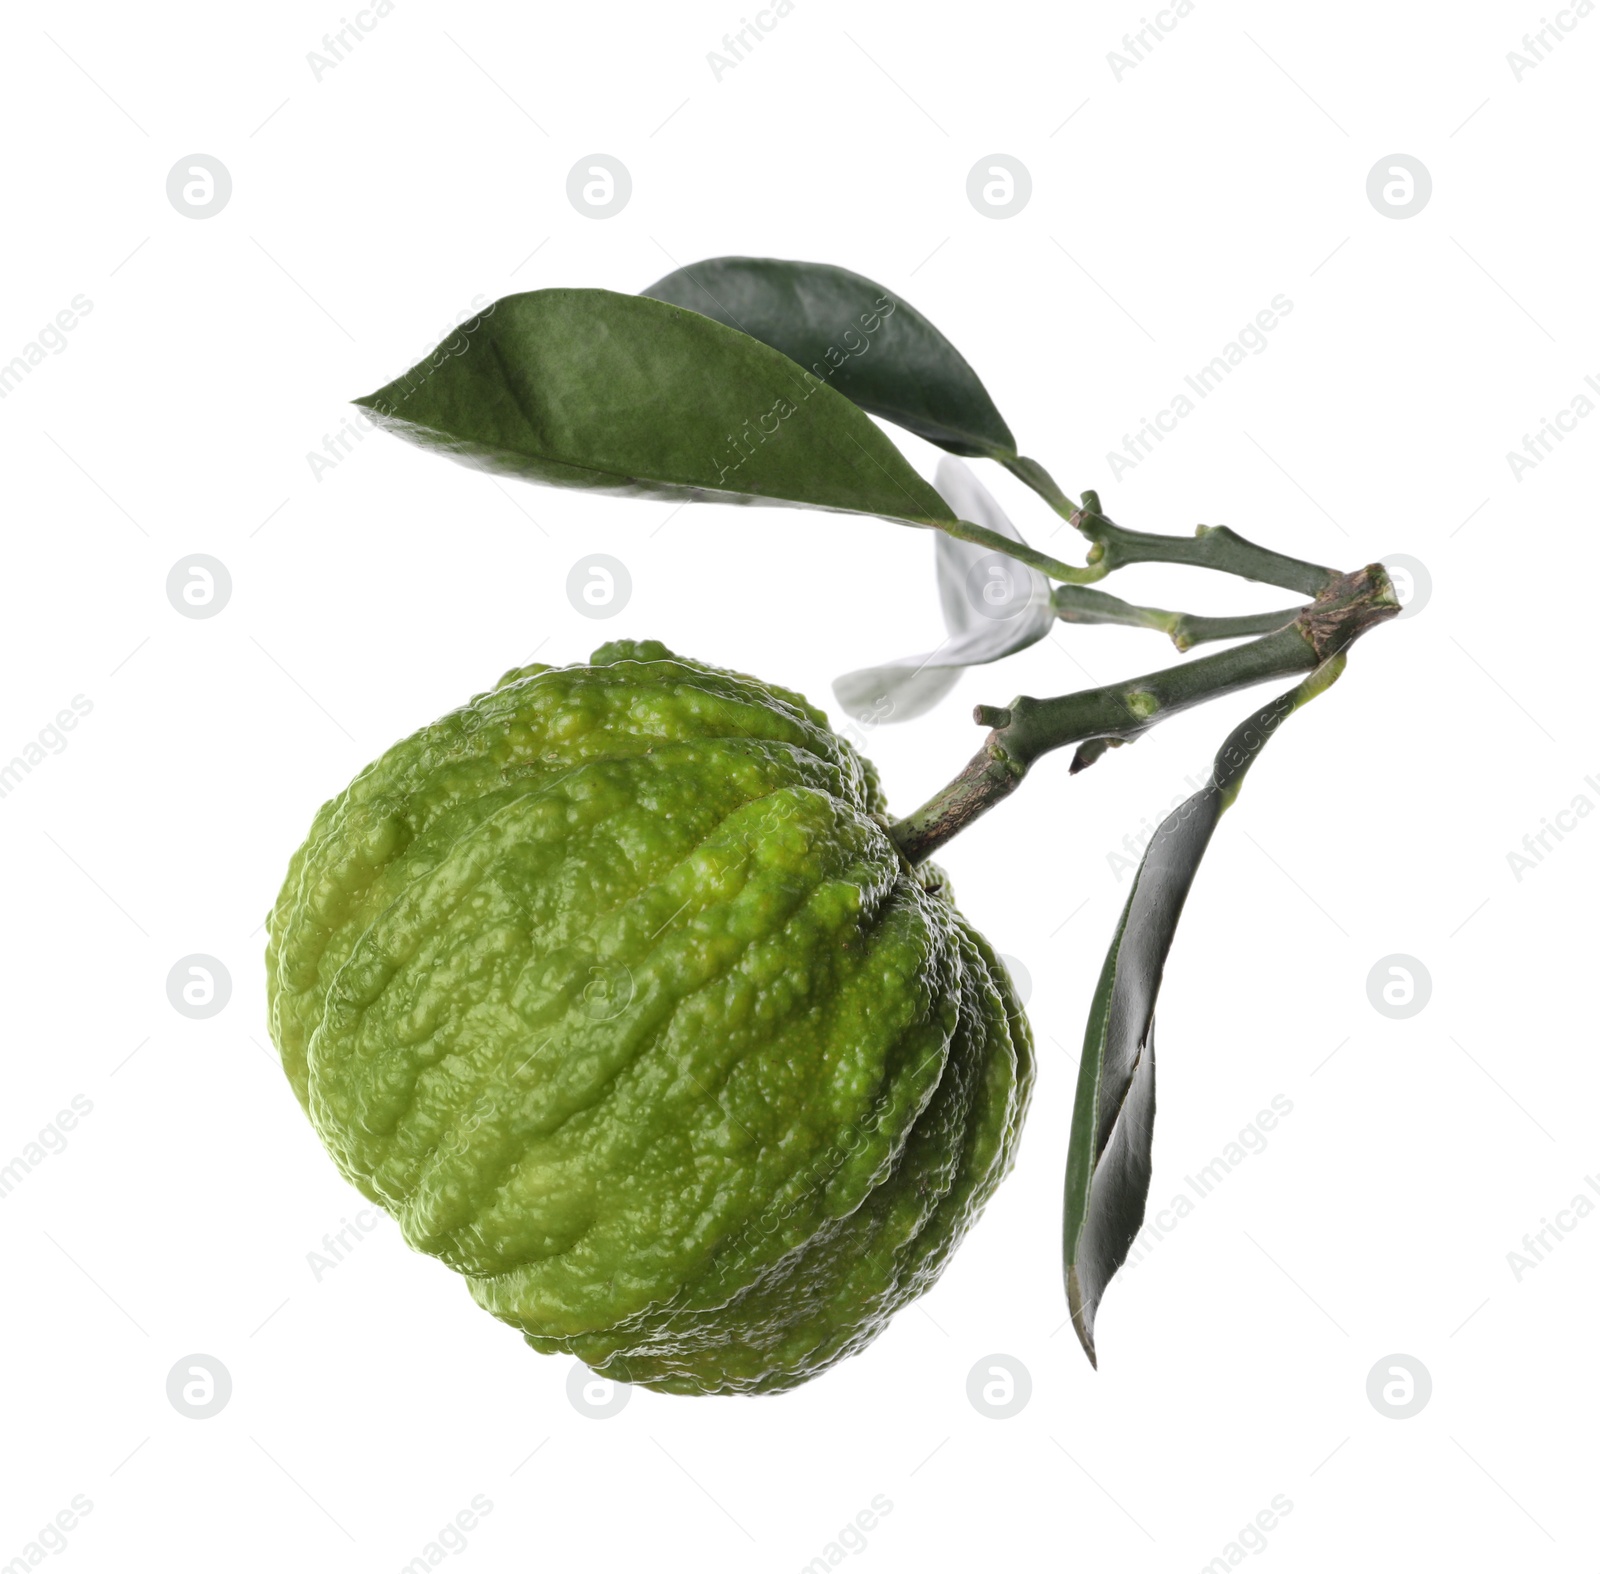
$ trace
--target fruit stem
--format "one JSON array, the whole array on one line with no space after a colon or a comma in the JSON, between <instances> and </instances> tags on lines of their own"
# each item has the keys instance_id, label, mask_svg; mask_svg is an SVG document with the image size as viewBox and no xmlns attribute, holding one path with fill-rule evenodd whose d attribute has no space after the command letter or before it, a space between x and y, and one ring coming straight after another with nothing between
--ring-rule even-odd
<instances>
[{"instance_id":1,"label":"fruit stem","mask_svg":"<svg viewBox=\"0 0 1600 1574\"><path fill-rule=\"evenodd\" d=\"M978 706L974 718L992 729L979 750L958 776L918 810L891 826L891 835L909 862L918 863L1015 790L1035 762L1049 752L1072 744L1091 745L1078 751L1077 770L1094 761L1108 745L1132 741L1169 716L1258 683L1309 672L1342 651L1373 626L1397 615L1401 607L1381 563L1334 578L1291 622L1242 645L1163 670L1102 687L1045 699L1021 696L1003 708Z\"/></svg>"}]
</instances>

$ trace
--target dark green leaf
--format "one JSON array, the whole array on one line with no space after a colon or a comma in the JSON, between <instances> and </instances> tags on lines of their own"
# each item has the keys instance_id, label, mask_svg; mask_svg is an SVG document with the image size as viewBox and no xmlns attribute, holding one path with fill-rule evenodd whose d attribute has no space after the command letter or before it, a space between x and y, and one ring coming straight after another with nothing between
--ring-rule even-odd
<instances>
[{"instance_id":1,"label":"dark green leaf","mask_svg":"<svg viewBox=\"0 0 1600 1574\"><path fill-rule=\"evenodd\" d=\"M1146 850L1105 962L1092 1003L1079 1070L1066 1173L1064 1224L1066 1287L1071 1319L1091 1363L1097 1364L1094 1335L1096 1313L1105 1288L1123 1262L1142 1225L1152 1168L1152 1137L1155 1108L1153 1022L1157 994L1179 916L1217 822L1236 796L1244 775L1282 720L1334 682L1345 663L1341 654L1314 670L1299 686L1269 703L1231 733L1216 756L1211 781L1162 821Z\"/></svg>"},{"instance_id":2,"label":"dark green leaf","mask_svg":"<svg viewBox=\"0 0 1600 1574\"><path fill-rule=\"evenodd\" d=\"M358 402L395 434L478 468L548 484L682 501L769 502L880 516L914 524L940 526L954 522L947 505L857 406L771 348L702 315L656 300L592 289L554 289L504 297L462 328L408 373Z\"/></svg>"},{"instance_id":3,"label":"dark green leaf","mask_svg":"<svg viewBox=\"0 0 1600 1574\"><path fill-rule=\"evenodd\" d=\"M973 369L949 341L924 315L892 292L860 275L832 265L743 257L721 257L689 265L660 279L642 294L695 310L774 347L867 411L902 426L948 451L970 457L1015 458L1014 437Z\"/></svg>"}]
</instances>

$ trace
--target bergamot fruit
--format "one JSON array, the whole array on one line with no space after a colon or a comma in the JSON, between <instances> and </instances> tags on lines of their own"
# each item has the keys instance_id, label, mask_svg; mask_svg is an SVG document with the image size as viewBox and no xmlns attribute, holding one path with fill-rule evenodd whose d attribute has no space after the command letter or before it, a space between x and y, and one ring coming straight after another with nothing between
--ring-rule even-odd
<instances>
[{"instance_id":1,"label":"bergamot fruit","mask_svg":"<svg viewBox=\"0 0 1600 1574\"><path fill-rule=\"evenodd\" d=\"M797 1385L870 1342L896 1310L929 1287L1008 1168L1032 1084L1032 1043L1018 998L994 952L957 912L938 872L908 865L891 840L875 770L797 693L672 655L657 642L606 645L585 666L516 668L488 692L392 747L319 812L268 920L271 1029L292 1087L344 1176L397 1219L406 1241L463 1274L476 1301L545 1352L569 1352L606 1376L673 1392L772 1392Z\"/></svg>"}]
</instances>

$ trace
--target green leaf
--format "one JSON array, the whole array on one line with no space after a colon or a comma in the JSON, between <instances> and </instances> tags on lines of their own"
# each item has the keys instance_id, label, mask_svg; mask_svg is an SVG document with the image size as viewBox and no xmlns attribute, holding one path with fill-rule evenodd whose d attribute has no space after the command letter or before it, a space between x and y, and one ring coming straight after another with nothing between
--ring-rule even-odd
<instances>
[{"instance_id":1,"label":"green leaf","mask_svg":"<svg viewBox=\"0 0 1600 1574\"><path fill-rule=\"evenodd\" d=\"M950 342L925 316L886 288L854 272L833 265L744 257L721 257L689 265L658 280L642 294L695 310L777 349L861 407L957 455L1014 460L1016 441L975 372Z\"/></svg>"},{"instance_id":2,"label":"green leaf","mask_svg":"<svg viewBox=\"0 0 1600 1574\"><path fill-rule=\"evenodd\" d=\"M784 504L876 516L938 528L955 522L947 506L878 427L854 404L768 346L701 315L657 300L593 289L553 289L504 297L468 323L406 374L358 402L391 432L470 466L547 484L680 501Z\"/></svg>"},{"instance_id":3,"label":"green leaf","mask_svg":"<svg viewBox=\"0 0 1600 1574\"><path fill-rule=\"evenodd\" d=\"M1152 1139L1155 1108L1153 1018L1164 966L1185 900L1219 818L1235 799L1245 773L1283 720L1334 682L1345 665L1342 653L1315 669L1297 687L1267 704L1231 733L1216 756L1211 781L1160 823L1141 862L1093 997L1080 1064L1066 1171L1064 1229L1066 1291L1071 1318L1090 1363L1098 1365L1093 1331L1099 1302L1142 1226L1152 1170Z\"/></svg>"}]
</instances>

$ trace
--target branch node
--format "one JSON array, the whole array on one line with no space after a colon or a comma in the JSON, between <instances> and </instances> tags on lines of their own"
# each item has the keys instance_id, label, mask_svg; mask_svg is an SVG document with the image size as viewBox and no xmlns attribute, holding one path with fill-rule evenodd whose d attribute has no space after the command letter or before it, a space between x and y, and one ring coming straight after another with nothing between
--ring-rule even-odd
<instances>
[{"instance_id":1,"label":"branch node","mask_svg":"<svg viewBox=\"0 0 1600 1574\"><path fill-rule=\"evenodd\" d=\"M1373 563L1347 574L1338 575L1295 620L1321 661L1338 653L1373 626L1399 615L1401 607L1385 567L1380 563Z\"/></svg>"}]
</instances>

